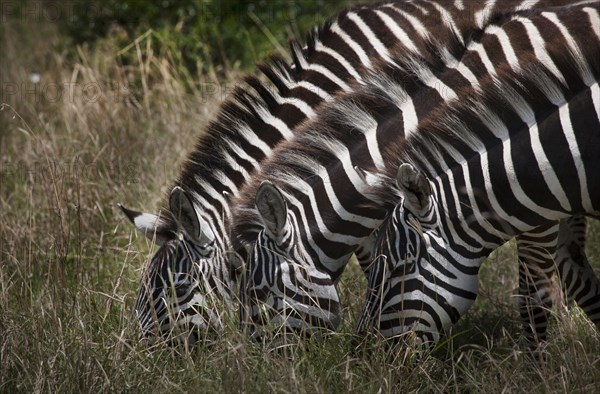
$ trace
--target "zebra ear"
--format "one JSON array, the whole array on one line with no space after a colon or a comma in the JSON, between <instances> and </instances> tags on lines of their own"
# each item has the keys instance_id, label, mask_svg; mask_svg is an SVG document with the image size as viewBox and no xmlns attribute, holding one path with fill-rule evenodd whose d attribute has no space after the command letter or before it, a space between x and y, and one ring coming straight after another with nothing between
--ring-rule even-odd
<instances>
[{"instance_id":1,"label":"zebra ear","mask_svg":"<svg viewBox=\"0 0 600 394\"><path fill-rule=\"evenodd\" d=\"M271 234L276 237L280 236L286 224L287 218L287 205L283 194L271 183L265 180L258 188L255 199L255 204L261 216L263 222Z\"/></svg>"},{"instance_id":2,"label":"zebra ear","mask_svg":"<svg viewBox=\"0 0 600 394\"><path fill-rule=\"evenodd\" d=\"M178 224L185 230L188 235L194 239L199 240L202 234L199 220L194 208L192 201L182 188L176 185L172 190L170 195L169 202L170 210Z\"/></svg>"},{"instance_id":3,"label":"zebra ear","mask_svg":"<svg viewBox=\"0 0 600 394\"><path fill-rule=\"evenodd\" d=\"M160 245L176 238L177 226L173 219L168 215L163 215L159 216L152 214L139 212L125 208L121 204L117 204L118 206L128 219L133 223L137 230L146 236L146 237Z\"/></svg>"},{"instance_id":4,"label":"zebra ear","mask_svg":"<svg viewBox=\"0 0 600 394\"><path fill-rule=\"evenodd\" d=\"M397 185L403 193L405 197L405 204L409 209L415 213L419 213L428 207L432 193L431 187L427 178L421 171L417 171L411 164L404 163L399 166L396 178Z\"/></svg>"}]
</instances>

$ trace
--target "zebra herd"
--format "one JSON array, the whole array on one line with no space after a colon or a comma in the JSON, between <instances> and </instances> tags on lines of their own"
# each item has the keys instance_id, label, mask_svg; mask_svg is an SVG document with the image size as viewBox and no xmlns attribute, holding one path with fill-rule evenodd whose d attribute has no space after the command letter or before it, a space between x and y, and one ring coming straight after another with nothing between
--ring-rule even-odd
<instances>
[{"instance_id":1,"label":"zebra herd","mask_svg":"<svg viewBox=\"0 0 600 394\"><path fill-rule=\"evenodd\" d=\"M259 68L270 84L251 76L226 101L189 156L165 206L157 215L121 208L137 229L161 246L143 274L135 310L144 338L182 333L192 342L222 329L224 316L238 308L241 326L257 338L274 326L307 334L337 329L342 314L336 285L351 256L355 253L368 280L368 289L356 332L374 331L389 339L413 332L420 343L433 343L466 312L477 296L477 276L482 260L505 241L517 236L519 264L519 301L526 338L535 346L545 339L553 278L600 329L600 284L585 256L586 216L600 218L600 173L594 172L600 153L600 1L482 1L413 0L380 3L344 11L312 33L305 48L291 41L292 65L275 56Z\"/></svg>"}]
</instances>

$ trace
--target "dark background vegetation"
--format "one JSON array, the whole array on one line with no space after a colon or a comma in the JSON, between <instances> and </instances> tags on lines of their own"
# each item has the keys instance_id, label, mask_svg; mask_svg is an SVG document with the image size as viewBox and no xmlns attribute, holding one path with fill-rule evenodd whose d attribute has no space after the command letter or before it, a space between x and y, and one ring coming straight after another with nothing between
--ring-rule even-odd
<instances>
[{"instance_id":1,"label":"dark background vegetation","mask_svg":"<svg viewBox=\"0 0 600 394\"><path fill-rule=\"evenodd\" d=\"M284 51L286 40L292 37L304 38L307 32L344 7L353 3L349 0L324 0L308 1L286 0L167 0L153 1L137 0L41 1L9 1L3 7L5 15L38 15L42 18L54 20L74 45L93 45L100 39L115 31L121 44L125 46L149 31L157 38L156 48L166 49L193 72L200 71L206 72L211 67L228 69L232 67L250 70L255 62L264 58L269 52Z\"/></svg>"}]
</instances>

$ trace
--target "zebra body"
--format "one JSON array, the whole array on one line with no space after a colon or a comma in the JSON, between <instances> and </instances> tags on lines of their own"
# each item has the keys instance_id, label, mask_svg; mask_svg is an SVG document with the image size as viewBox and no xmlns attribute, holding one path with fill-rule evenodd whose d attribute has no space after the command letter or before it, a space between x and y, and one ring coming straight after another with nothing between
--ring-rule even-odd
<instances>
[{"instance_id":1,"label":"zebra body","mask_svg":"<svg viewBox=\"0 0 600 394\"><path fill-rule=\"evenodd\" d=\"M577 48L560 47L570 58L558 64L560 74L552 73L544 61L530 63L530 69L520 73L508 71L488 82L485 95L468 97L461 103L449 106L425 123L399 152L397 160L401 163L396 176L396 187L384 186L379 192L380 198L398 203L380 230L374 253L376 259L369 276L369 294L359 325L359 331L372 326L389 338L414 330L423 342L437 342L440 333L465 313L477 296L477 276L480 265L489 253L513 236L546 226L546 239L551 246L555 244L553 228L549 223L578 213L600 218L600 173L596 170L600 153L600 42L596 28L600 20L598 3L560 17L561 24L573 31L589 31L575 36ZM600 293L597 285L572 281L577 290L566 289L574 294L589 286L578 302L600 329ZM543 289L531 284L533 294L542 300L547 297ZM577 240L559 240L568 244ZM563 221L562 225L578 225Z\"/></svg>"},{"instance_id":2,"label":"zebra body","mask_svg":"<svg viewBox=\"0 0 600 394\"><path fill-rule=\"evenodd\" d=\"M248 316L243 316L251 326L261 326L266 321L260 314L266 304L272 311L270 316L292 316L289 325L299 327L311 327L314 320L319 325L331 328L334 324L299 310L295 305L302 305L302 298L308 298L314 310L339 311L334 286L349 257L359 246L372 241L372 233L381 223L388 210L370 192L370 179L376 179L376 174L387 170L405 134L412 135L416 126L415 118L404 103L411 102L421 111L416 118L428 118L428 113L455 96L440 94L440 83L448 87L459 97L461 86L481 94L481 81L498 74L503 67L521 71L533 63L551 59L550 68L575 41L570 32L565 36L555 34L561 23L547 23L552 19L574 11L556 10L544 14L514 15L501 25L492 24L486 28L477 42L467 44L459 61L453 62L453 56L440 56L447 62L440 67L436 56L445 54L444 47L432 53L433 59L394 59L400 71L390 66L377 75L371 75L359 92L340 96L333 104L321 109L318 121L308 125L291 142L279 147L275 155L254 179L253 186L245 189L235 215L234 231L238 251L248 250L250 260L244 285ZM295 277L309 277L312 272L321 287L286 285L291 271ZM544 49L549 45L562 49L549 53ZM505 66L489 69L486 63ZM284 295L295 301L285 305ZM556 237L557 227L553 225L551 230ZM594 31L588 24L586 35ZM593 274L589 281L598 283ZM533 242L541 242L532 235Z\"/></svg>"},{"instance_id":3,"label":"zebra body","mask_svg":"<svg viewBox=\"0 0 600 394\"><path fill-rule=\"evenodd\" d=\"M232 309L236 286L236 272L242 261L232 253L229 233L232 203L251 176L272 153L278 144L291 138L300 122L315 117L317 107L326 101L331 101L339 92L349 92L364 84L363 75L390 62L399 53L419 54L426 51L433 36L442 42L448 37L458 36L463 42L478 29L486 26L499 10L519 10L535 5L565 3L558 1L523 2L514 0L499 5L494 1L471 3L418 0L411 2L394 2L358 7L340 14L310 36L308 46L302 50L296 42L290 44L294 65L290 67L282 59L272 58L270 64L259 67L273 85L267 86L257 78L247 78L244 88L237 89L224 104L215 121L210 124L190 155L168 199L168 207L158 215L137 212L123 208L124 212L140 231L161 245L142 278L136 306L136 313L141 324L143 336L170 331L177 325L220 329L222 312Z\"/></svg>"}]
</instances>

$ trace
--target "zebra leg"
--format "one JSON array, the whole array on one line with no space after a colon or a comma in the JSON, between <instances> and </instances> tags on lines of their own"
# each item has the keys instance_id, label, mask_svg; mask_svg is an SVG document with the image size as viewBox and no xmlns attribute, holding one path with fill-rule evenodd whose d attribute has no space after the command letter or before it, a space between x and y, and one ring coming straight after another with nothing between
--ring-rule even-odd
<instances>
[{"instance_id":1,"label":"zebra leg","mask_svg":"<svg viewBox=\"0 0 600 394\"><path fill-rule=\"evenodd\" d=\"M559 307L564 304L565 294L568 301L575 301L600 330L600 282L589 263L585 251L586 218L582 215L576 215L566 219L538 228L517 238L520 268L519 277L520 310L526 337L533 347L546 340L548 315L550 309L555 303Z\"/></svg>"},{"instance_id":2,"label":"zebra leg","mask_svg":"<svg viewBox=\"0 0 600 394\"><path fill-rule=\"evenodd\" d=\"M365 302L356 329L357 334L362 335L374 328L376 325L377 318L381 312L383 299L382 294L384 287L384 278L387 278L386 272L388 268L385 257L379 257L374 259L368 268L362 265L363 271L367 276L368 284Z\"/></svg>"},{"instance_id":3,"label":"zebra leg","mask_svg":"<svg viewBox=\"0 0 600 394\"><path fill-rule=\"evenodd\" d=\"M553 278L556 272L554 257L557 243L559 226L557 222L551 222L517 237L517 242L519 265L519 308L526 338L532 348L536 348L541 343L545 341L547 336L547 328L549 313L557 296L560 292L560 288L553 283Z\"/></svg>"},{"instance_id":4,"label":"zebra leg","mask_svg":"<svg viewBox=\"0 0 600 394\"><path fill-rule=\"evenodd\" d=\"M589 263L585 251L586 229L586 218L582 215L575 215L560 222L556 260L560 279L566 294L569 301L575 301L580 308L584 311L589 318L596 326L600 331L600 282Z\"/></svg>"}]
</instances>

